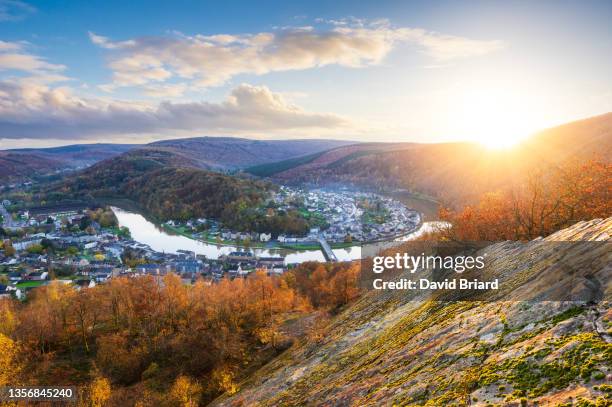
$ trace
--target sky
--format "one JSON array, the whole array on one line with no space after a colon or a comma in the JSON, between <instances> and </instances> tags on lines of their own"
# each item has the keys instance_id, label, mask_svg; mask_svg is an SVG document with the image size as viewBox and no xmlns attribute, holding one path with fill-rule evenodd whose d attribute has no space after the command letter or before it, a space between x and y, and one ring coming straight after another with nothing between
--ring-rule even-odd
<instances>
[{"instance_id":1,"label":"sky","mask_svg":"<svg viewBox=\"0 0 612 407\"><path fill-rule=\"evenodd\" d=\"M147 143L153 140L210 135L226 135L266 139L327 138L373 141L435 142L469 140L498 145L514 142L540 129L612 111L612 1L342 1L164 1L42 1L0 0L0 149L101 142Z\"/></svg>"}]
</instances>

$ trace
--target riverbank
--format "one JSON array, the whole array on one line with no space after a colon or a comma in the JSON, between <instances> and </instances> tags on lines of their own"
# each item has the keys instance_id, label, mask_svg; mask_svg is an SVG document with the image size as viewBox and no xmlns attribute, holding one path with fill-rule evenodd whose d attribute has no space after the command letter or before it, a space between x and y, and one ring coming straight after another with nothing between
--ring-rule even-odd
<instances>
[{"instance_id":1,"label":"riverbank","mask_svg":"<svg viewBox=\"0 0 612 407\"><path fill-rule=\"evenodd\" d=\"M317 251L321 250L320 244L316 241L301 242L293 243L281 243L277 241L265 242L250 242L249 245L237 245L236 241L220 240L215 237L204 238L194 237L192 233L185 231L180 228L163 223L158 225L162 229L187 238L204 243L222 246L229 246L247 249L255 248L262 249L282 249L300 251L306 251L313 250ZM425 224L421 215L419 223L409 230L401 234L393 236L389 236L382 239L363 242L334 242L329 244L332 249L348 249L356 247L361 247L365 245L396 241L405 238L410 235L417 232Z\"/></svg>"},{"instance_id":2,"label":"riverbank","mask_svg":"<svg viewBox=\"0 0 612 407\"><path fill-rule=\"evenodd\" d=\"M311 242L287 243L282 243L275 241L263 243L263 242L252 241L247 245L237 245L235 241L225 240L221 239L220 242L217 238L209 237L205 238L199 237L195 237L190 233L179 228L165 224L158 225L164 230L198 241L205 243L223 246L235 246L247 249L253 248L266 249L281 249L305 251L308 250L321 250L319 243L315 241ZM336 242L329 245L334 249L344 249L354 247L360 247L362 243L348 242Z\"/></svg>"},{"instance_id":3,"label":"riverbank","mask_svg":"<svg viewBox=\"0 0 612 407\"><path fill-rule=\"evenodd\" d=\"M194 239L183 234L172 232L153 223L140 214L123 210L117 207L112 207L120 226L128 228L134 241L144 244L161 253L177 253L181 250L191 251L197 254L205 255L208 259L215 259L240 249L234 245L216 244ZM252 247L251 251L258 257L285 257L285 264L295 264L310 261L326 262L326 260L320 247L311 246L306 250L300 249L301 246L290 245L286 247L264 248ZM362 259L362 254L368 253L363 251L365 247L353 245L345 248L332 248L339 261L349 261ZM437 222L424 222L419 227L403 237L402 240L409 240L413 237L418 237L420 233L425 233L433 227L435 227ZM398 238L388 241L386 247L401 244Z\"/></svg>"}]
</instances>

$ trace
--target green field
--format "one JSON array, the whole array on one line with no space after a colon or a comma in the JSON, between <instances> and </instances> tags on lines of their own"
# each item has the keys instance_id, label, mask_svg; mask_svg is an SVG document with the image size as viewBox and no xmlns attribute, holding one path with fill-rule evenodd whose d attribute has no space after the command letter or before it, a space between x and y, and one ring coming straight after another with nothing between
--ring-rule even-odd
<instances>
[{"instance_id":1,"label":"green field","mask_svg":"<svg viewBox=\"0 0 612 407\"><path fill-rule=\"evenodd\" d=\"M23 282L17 283L16 286L18 288L25 288L38 287L45 284L47 282L43 281L25 281Z\"/></svg>"},{"instance_id":2,"label":"green field","mask_svg":"<svg viewBox=\"0 0 612 407\"><path fill-rule=\"evenodd\" d=\"M218 244L236 246L236 240L222 240L221 242L217 242L216 237L209 236L203 237L194 237L192 233L183 227L174 227L164 224L163 223L162 228L173 233L195 240L201 241L213 244ZM261 242L256 241L252 241L248 244L250 248L262 248L266 247L266 244ZM242 244L239 246L244 247Z\"/></svg>"}]
</instances>

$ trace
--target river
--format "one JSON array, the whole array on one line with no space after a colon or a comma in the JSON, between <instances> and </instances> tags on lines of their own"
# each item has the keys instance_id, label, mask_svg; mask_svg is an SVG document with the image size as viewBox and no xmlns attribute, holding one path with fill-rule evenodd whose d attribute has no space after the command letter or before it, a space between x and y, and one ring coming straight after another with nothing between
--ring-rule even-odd
<instances>
[{"instance_id":1,"label":"river","mask_svg":"<svg viewBox=\"0 0 612 407\"><path fill-rule=\"evenodd\" d=\"M135 241L148 245L154 250L160 252L175 253L179 250L186 250L201 254L211 259L216 259L220 256L237 250L236 246L217 245L188 238L184 236L169 233L148 220L140 214L127 211L117 207L111 207L121 227L127 227L130 231L132 237ZM284 256L286 264L298 263L309 261L326 261L321 250L303 250L273 249L251 248L256 256ZM353 247L333 250L338 260L345 261L361 259L361 246ZM402 237L398 241L406 241L430 230L439 222L425 222L420 229L412 234Z\"/></svg>"}]
</instances>

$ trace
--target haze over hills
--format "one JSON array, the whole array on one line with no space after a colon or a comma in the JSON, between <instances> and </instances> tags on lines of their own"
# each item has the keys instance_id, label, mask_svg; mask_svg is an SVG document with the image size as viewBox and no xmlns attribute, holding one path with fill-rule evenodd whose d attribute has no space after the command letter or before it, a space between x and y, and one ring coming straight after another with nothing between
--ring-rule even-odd
<instances>
[{"instance_id":1,"label":"haze over hills","mask_svg":"<svg viewBox=\"0 0 612 407\"><path fill-rule=\"evenodd\" d=\"M86 167L134 149L145 150L154 154L156 150L173 154L176 158L173 162L178 165L217 170L231 170L310 154L353 143L349 141L311 139L305 140L256 140L226 137L199 137L193 138L160 141L145 145L123 144L85 144L48 148L16 149L0 151L0 180L16 179L37 175L42 175L60 170ZM140 152L142 156L148 153Z\"/></svg>"},{"instance_id":2,"label":"haze over hills","mask_svg":"<svg viewBox=\"0 0 612 407\"><path fill-rule=\"evenodd\" d=\"M48 148L29 148L5 150L0 150L0 182L12 179L21 179L38 175L43 175L60 170L75 169L89 166L95 163L128 151L137 145L131 144L78 144L65 146Z\"/></svg>"},{"instance_id":3,"label":"haze over hills","mask_svg":"<svg viewBox=\"0 0 612 407\"><path fill-rule=\"evenodd\" d=\"M537 133L523 143L524 152L533 149L539 151L541 155L552 160L560 160L574 157L579 158L586 158L597 156L609 161L612 156L612 112L568 123L547 129Z\"/></svg>"},{"instance_id":4,"label":"haze over hills","mask_svg":"<svg viewBox=\"0 0 612 407\"><path fill-rule=\"evenodd\" d=\"M67 200L78 200L87 202L112 199L130 200L151 215L159 219L185 219L204 217L217 219L240 230L246 229L272 231L276 233L303 233L309 225L296 213L291 212L265 217L255 215L258 207L274 187L267 182L222 174L223 171L240 169L253 164L260 164L284 158L316 152L347 144L347 141L323 140L299 140L263 141L234 138L203 137L199 138L163 141L139 147L130 146L129 150L102 160L82 170L68 174L60 180L41 185L41 197L48 202L61 202ZM29 154L22 151L10 154L17 157L16 168L26 168L18 162L19 158L27 159L29 163L35 163L49 155L64 157L74 153L77 159L92 155L89 146L67 146ZM61 161L49 161L49 168L63 169ZM96 153L104 151L100 145Z\"/></svg>"},{"instance_id":5,"label":"haze over hills","mask_svg":"<svg viewBox=\"0 0 612 407\"><path fill-rule=\"evenodd\" d=\"M19 154L35 154L43 157L52 158L63 162L67 165L72 165L76 167L86 166L129 150L139 145L136 144L122 144L100 143L98 144L79 144L56 147L44 148L31 148L15 149L7 150L12 153Z\"/></svg>"},{"instance_id":6,"label":"haze over hills","mask_svg":"<svg viewBox=\"0 0 612 407\"><path fill-rule=\"evenodd\" d=\"M418 144L412 143L361 143L344 146L297 158L289 158L282 161L259 165L247 168L246 172L250 173L257 176L270 176L279 175L279 179L294 180L299 180L299 175L304 172L330 166L335 166L339 164L361 156L381 152L398 150Z\"/></svg>"},{"instance_id":7,"label":"haze over hills","mask_svg":"<svg viewBox=\"0 0 612 407\"><path fill-rule=\"evenodd\" d=\"M492 191L521 179L539 166L556 165L569 160L609 159L612 155L612 113L558 126L534 135L521 144L506 150L490 150L476 143L447 143L429 144L407 143L357 143L334 140L255 140L225 137L204 137L161 141L138 147L131 145L79 145L45 149L25 149L0 152L0 164L3 179L59 170L97 161L102 161L94 171L102 170L106 177L121 177L121 173L111 176L114 171L119 171L111 157L121 154L122 159L144 165L206 169L215 171L242 170L259 177L268 177L277 183L319 185L350 184L382 190L401 189L430 196L455 204L470 202L485 192ZM80 174L90 178L87 171Z\"/></svg>"},{"instance_id":8,"label":"haze over hills","mask_svg":"<svg viewBox=\"0 0 612 407\"><path fill-rule=\"evenodd\" d=\"M36 175L45 174L65 168L64 163L57 160L30 153L14 153L10 151L0 151L0 181L9 181L15 179L23 179Z\"/></svg>"},{"instance_id":9,"label":"haze over hills","mask_svg":"<svg viewBox=\"0 0 612 407\"><path fill-rule=\"evenodd\" d=\"M455 143L421 144L416 143L366 144L340 147L311 157L307 160L288 160L263 166L253 167L245 170L255 175L268 176L277 182L288 183L308 183L316 185L341 184L354 184L379 189L401 188L443 199L448 202L468 202L486 191L493 191L522 177L538 166L547 165L557 165L568 160L609 159L612 155L612 113L570 123L540 132L513 148L505 150L491 150L475 143Z\"/></svg>"}]
</instances>

